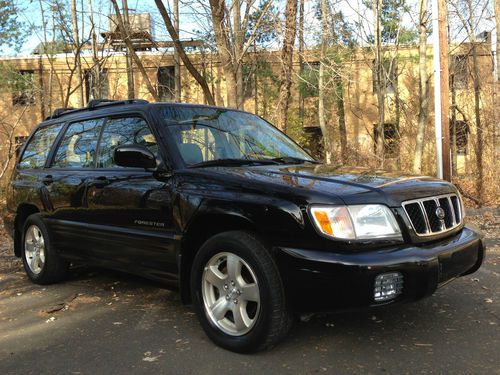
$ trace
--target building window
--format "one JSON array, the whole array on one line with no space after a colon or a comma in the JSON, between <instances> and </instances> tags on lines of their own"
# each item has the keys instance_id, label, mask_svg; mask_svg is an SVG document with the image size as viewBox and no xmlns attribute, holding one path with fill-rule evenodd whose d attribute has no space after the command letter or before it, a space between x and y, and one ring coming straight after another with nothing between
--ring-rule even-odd
<instances>
[{"instance_id":1,"label":"building window","mask_svg":"<svg viewBox=\"0 0 500 375\"><path fill-rule=\"evenodd\" d=\"M85 91L86 101L88 102L93 99L107 99L109 96L109 90L108 73L106 69L101 69L98 75L94 69L89 69L84 71Z\"/></svg>"},{"instance_id":2,"label":"building window","mask_svg":"<svg viewBox=\"0 0 500 375\"><path fill-rule=\"evenodd\" d=\"M175 97L175 66L167 66L165 67L159 67L157 71L158 91L159 96L161 101L173 101Z\"/></svg>"},{"instance_id":3,"label":"building window","mask_svg":"<svg viewBox=\"0 0 500 375\"><path fill-rule=\"evenodd\" d=\"M468 84L468 59L467 55L453 55L451 58L451 66L450 68L453 88L458 89L463 89L467 88Z\"/></svg>"},{"instance_id":4,"label":"building window","mask_svg":"<svg viewBox=\"0 0 500 375\"><path fill-rule=\"evenodd\" d=\"M467 121L455 121L451 123L450 132L450 137L455 147L457 155L467 155L467 150L469 131L469 127Z\"/></svg>"},{"instance_id":5,"label":"building window","mask_svg":"<svg viewBox=\"0 0 500 375\"><path fill-rule=\"evenodd\" d=\"M311 62L304 62L302 66L302 71L301 76L299 82L299 88L303 98L318 97L319 95L319 74L320 62L316 61Z\"/></svg>"},{"instance_id":6,"label":"building window","mask_svg":"<svg viewBox=\"0 0 500 375\"><path fill-rule=\"evenodd\" d=\"M243 94L245 99L247 99L254 98L255 84L255 76L256 66L249 65L245 63L242 67L243 83Z\"/></svg>"},{"instance_id":7,"label":"building window","mask_svg":"<svg viewBox=\"0 0 500 375\"><path fill-rule=\"evenodd\" d=\"M397 84L397 71L396 60L384 59L381 74L382 74L381 81L381 88L384 88L385 83L385 89L386 93L395 93L395 88ZM372 75L373 93L376 94L377 80L376 67L375 60L373 60L372 69Z\"/></svg>"},{"instance_id":8,"label":"building window","mask_svg":"<svg viewBox=\"0 0 500 375\"><path fill-rule=\"evenodd\" d=\"M385 123L383 127L384 139L384 154L386 158L393 158L399 156L399 132L396 124L392 123ZM374 124L374 132L373 130L374 138L374 152L376 152L378 139L378 128L377 124Z\"/></svg>"},{"instance_id":9,"label":"building window","mask_svg":"<svg viewBox=\"0 0 500 375\"><path fill-rule=\"evenodd\" d=\"M16 76L14 80L13 89L13 105L22 105L20 106L35 105L35 99L34 70L20 70Z\"/></svg>"}]
</instances>

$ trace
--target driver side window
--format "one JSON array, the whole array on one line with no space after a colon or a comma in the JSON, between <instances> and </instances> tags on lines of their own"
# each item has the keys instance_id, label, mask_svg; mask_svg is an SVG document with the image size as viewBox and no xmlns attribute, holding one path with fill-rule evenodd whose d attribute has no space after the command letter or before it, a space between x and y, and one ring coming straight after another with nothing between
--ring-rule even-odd
<instances>
[{"instance_id":1,"label":"driver side window","mask_svg":"<svg viewBox=\"0 0 500 375\"><path fill-rule=\"evenodd\" d=\"M158 146L156 140L147 123L144 119L137 117L128 117L126 118L111 118L105 123L99 147L98 164L98 168L123 168L116 165L113 160L113 153L116 147L123 145L130 145L135 144L142 145L149 149L154 155L158 156Z\"/></svg>"}]
</instances>

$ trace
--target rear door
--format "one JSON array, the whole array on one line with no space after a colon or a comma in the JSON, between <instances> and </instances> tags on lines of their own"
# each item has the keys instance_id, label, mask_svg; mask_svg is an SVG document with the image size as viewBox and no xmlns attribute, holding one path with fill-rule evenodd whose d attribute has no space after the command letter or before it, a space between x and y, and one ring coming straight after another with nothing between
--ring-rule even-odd
<instances>
[{"instance_id":1,"label":"rear door","mask_svg":"<svg viewBox=\"0 0 500 375\"><path fill-rule=\"evenodd\" d=\"M54 152L49 168L45 169L42 179L43 185L43 198L48 211L47 221L53 237L53 243L67 257L75 259L87 259L92 257L92 251L88 241L87 228L87 219L88 211L86 205L86 181L95 173L94 169L97 145L104 119L99 118L72 122L68 124Z\"/></svg>"},{"instance_id":2,"label":"rear door","mask_svg":"<svg viewBox=\"0 0 500 375\"><path fill-rule=\"evenodd\" d=\"M86 198L88 206L88 227L94 253L103 265L121 268L131 272L145 274L150 277L175 281L177 272L174 244L175 239L172 208L171 182L168 178L160 180L155 178L153 172L138 168L126 168L115 165L113 158L113 151L117 146L129 144L140 144L145 146L156 155L158 159L162 157L159 153L157 140L145 118L137 113L108 118L104 125L98 151L96 172L87 182Z\"/></svg>"},{"instance_id":3,"label":"rear door","mask_svg":"<svg viewBox=\"0 0 500 375\"><path fill-rule=\"evenodd\" d=\"M43 177L46 173L46 166L48 157L54 143L62 129L64 124L59 123L39 127L30 138L23 151L18 164L16 166L11 183L9 201L9 209L15 212L20 204L27 203L36 205L41 212L46 211L46 203L42 198L44 194L42 181Z\"/></svg>"}]
</instances>

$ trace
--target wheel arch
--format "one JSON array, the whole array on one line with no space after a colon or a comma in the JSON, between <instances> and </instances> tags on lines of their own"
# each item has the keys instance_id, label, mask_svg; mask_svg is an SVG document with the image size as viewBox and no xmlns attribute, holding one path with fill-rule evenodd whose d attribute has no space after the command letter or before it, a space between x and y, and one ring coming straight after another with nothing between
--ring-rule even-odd
<instances>
[{"instance_id":1,"label":"wheel arch","mask_svg":"<svg viewBox=\"0 0 500 375\"><path fill-rule=\"evenodd\" d=\"M190 288L191 268L195 256L200 247L210 238L216 234L234 230L244 230L253 232L257 232L257 226L251 220L244 216L231 213L211 213L198 216L187 228L183 236L179 256L179 284L181 297L181 301L185 304L191 304Z\"/></svg>"},{"instance_id":2,"label":"wheel arch","mask_svg":"<svg viewBox=\"0 0 500 375\"><path fill-rule=\"evenodd\" d=\"M21 249L22 233L24 224L27 218L31 215L40 212L39 208L35 205L30 203L23 203L18 206L14 221L14 253L16 257L21 257Z\"/></svg>"}]
</instances>

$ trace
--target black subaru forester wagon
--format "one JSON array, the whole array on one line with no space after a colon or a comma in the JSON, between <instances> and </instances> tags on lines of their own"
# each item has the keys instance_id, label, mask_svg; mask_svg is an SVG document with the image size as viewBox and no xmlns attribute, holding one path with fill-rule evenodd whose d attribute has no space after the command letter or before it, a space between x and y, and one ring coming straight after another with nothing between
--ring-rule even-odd
<instances>
[{"instance_id":1,"label":"black subaru forester wagon","mask_svg":"<svg viewBox=\"0 0 500 375\"><path fill-rule=\"evenodd\" d=\"M464 208L456 188L450 183L430 177L403 175L365 169L320 164L288 137L258 116L240 111L208 106L165 103L150 104L141 100L126 101L93 101L84 109L59 110L36 128L21 152L8 189L8 208L4 223L13 235L15 255L22 257L27 276L35 283L46 284L63 280L71 263L85 263L138 274L179 288L183 303L193 304L204 330L217 345L238 352L250 352L272 347L288 332L294 313L369 307L422 298L457 277L472 273L481 266L485 250L480 236L464 224Z\"/></svg>"}]
</instances>

